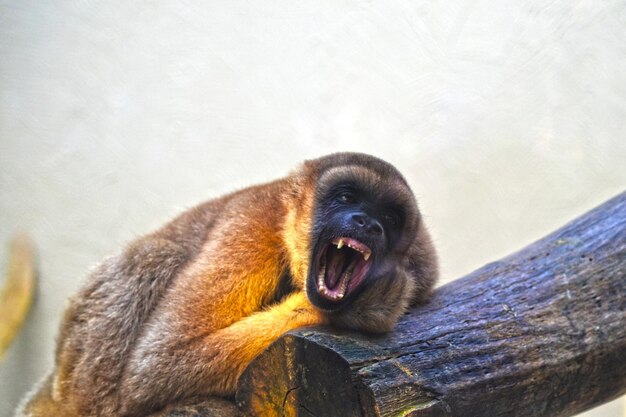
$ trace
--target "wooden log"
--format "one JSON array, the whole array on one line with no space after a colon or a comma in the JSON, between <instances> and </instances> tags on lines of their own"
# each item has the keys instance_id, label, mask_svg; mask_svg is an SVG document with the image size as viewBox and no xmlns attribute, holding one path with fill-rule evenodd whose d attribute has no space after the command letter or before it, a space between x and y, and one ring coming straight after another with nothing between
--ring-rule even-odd
<instances>
[{"instance_id":1,"label":"wooden log","mask_svg":"<svg viewBox=\"0 0 626 417\"><path fill-rule=\"evenodd\" d=\"M433 301L408 313L391 334L376 337L324 328L307 328L288 333L255 359L240 378L236 401L246 415L278 416L570 416L616 397L626 391L626 193L622 193L543 239L510 256L486 266L437 290Z\"/></svg>"}]
</instances>

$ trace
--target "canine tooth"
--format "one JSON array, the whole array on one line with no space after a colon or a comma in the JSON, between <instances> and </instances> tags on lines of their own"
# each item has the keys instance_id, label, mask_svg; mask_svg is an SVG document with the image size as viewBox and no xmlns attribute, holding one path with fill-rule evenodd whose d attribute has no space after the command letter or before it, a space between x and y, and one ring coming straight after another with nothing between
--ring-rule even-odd
<instances>
[{"instance_id":1,"label":"canine tooth","mask_svg":"<svg viewBox=\"0 0 626 417\"><path fill-rule=\"evenodd\" d=\"M363 257L366 262L370 257L371 255L371 252L368 252L364 253Z\"/></svg>"},{"instance_id":2,"label":"canine tooth","mask_svg":"<svg viewBox=\"0 0 626 417\"><path fill-rule=\"evenodd\" d=\"M341 249L343 247L344 243L342 239L340 239L337 245L337 249Z\"/></svg>"}]
</instances>

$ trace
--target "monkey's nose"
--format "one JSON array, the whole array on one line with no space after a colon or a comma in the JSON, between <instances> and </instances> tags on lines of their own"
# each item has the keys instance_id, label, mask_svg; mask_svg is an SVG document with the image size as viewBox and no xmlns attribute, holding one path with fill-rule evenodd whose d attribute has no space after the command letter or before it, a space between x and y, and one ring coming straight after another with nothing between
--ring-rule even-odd
<instances>
[{"instance_id":1,"label":"monkey's nose","mask_svg":"<svg viewBox=\"0 0 626 417\"><path fill-rule=\"evenodd\" d=\"M383 234L383 229L380 223L376 220L364 214L352 214L352 222L359 228L364 228L368 234L379 235Z\"/></svg>"}]
</instances>

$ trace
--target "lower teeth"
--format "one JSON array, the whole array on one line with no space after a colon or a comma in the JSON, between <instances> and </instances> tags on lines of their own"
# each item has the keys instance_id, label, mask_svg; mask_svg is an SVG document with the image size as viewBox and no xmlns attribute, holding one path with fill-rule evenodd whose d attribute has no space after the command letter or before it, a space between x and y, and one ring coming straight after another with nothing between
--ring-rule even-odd
<instances>
[{"instance_id":1,"label":"lower teeth","mask_svg":"<svg viewBox=\"0 0 626 417\"><path fill-rule=\"evenodd\" d=\"M346 271L341 279L339 290L334 295L330 291L326 286L325 279L326 269L326 265L322 263L321 269L318 275L318 287L320 291L327 296L335 300L343 298L345 295L346 290L350 281L353 270Z\"/></svg>"}]
</instances>

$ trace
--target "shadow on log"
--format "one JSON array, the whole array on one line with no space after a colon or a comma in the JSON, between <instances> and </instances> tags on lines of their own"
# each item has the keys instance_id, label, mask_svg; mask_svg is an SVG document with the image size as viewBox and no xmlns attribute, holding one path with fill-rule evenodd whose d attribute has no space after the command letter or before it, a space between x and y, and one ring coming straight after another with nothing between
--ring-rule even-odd
<instances>
[{"instance_id":1,"label":"shadow on log","mask_svg":"<svg viewBox=\"0 0 626 417\"><path fill-rule=\"evenodd\" d=\"M237 400L245 415L278 416L569 416L609 400L626 391L626 193L623 193L543 239L512 255L482 268L437 290L432 302L408 313L392 333L380 338L322 328L307 328L288 333L255 359L240 379Z\"/></svg>"}]
</instances>

